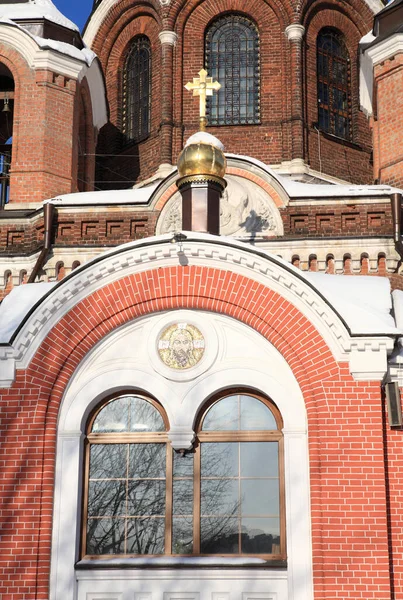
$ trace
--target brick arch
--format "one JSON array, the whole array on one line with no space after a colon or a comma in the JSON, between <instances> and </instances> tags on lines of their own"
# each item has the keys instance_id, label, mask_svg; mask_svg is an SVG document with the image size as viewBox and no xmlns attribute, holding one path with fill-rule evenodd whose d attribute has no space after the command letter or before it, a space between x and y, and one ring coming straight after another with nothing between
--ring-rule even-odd
<instances>
[{"instance_id":1,"label":"brick arch","mask_svg":"<svg viewBox=\"0 0 403 600\"><path fill-rule=\"evenodd\" d=\"M207 267L174 267L158 268L129 275L105 286L78 303L56 324L38 349L25 372L19 371L14 386L4 394L10 438L10 460L14 459L18 478L14 483L17 508L16 535L29 536L28 552L34 547L41 558L41 570L32 555L25 564L37 572L38 582L33 594L38 600L47 598L52 521L53 493L57 424L60 405L65 389L79 364L89 351L110 332L134 319L157 312L182 308L212 311L229 316L250 326L276 347L288 362L299 384L305 400L309 425L312 516L314 551L316 598L323 598L321 573L321 504L322 500L321 444L327 442L319 436L318 420L326 425L329 415L329 402L334 403L343 419L353 400L366 410L373 424L374 412L379 411L376 381L364 387L351 379L347 363L336 363L328 346L307 318L281 295L262 284L235 273ZM19 511L31 515L29 526L19 516ZM368 423L366 433L372 451L371 427ZM13 453L14 436L20 435L25 431ZM20 561L28 559L23 554L14 559Z\"/></svg>"},{"instance_id":2,"label":"brick arch","mask_svg":"<svg viewBox=\"0 0 403 600\"><path fill-rule=\"evenodd\" d=\"M339 367L323 339L306 317L284 298L263 285L236 274L205 267L174 267L151 270L129 276L106 286L80 302L58 322L39 348L25 374L26 381L34 388L44 390L39 394L36 412L38 429L44 431L44 443L43 469L47 474L48 485L44 488L42 502L40 556L50 556L50 532L52 513L52 487L58 413L63 394L75 370L89 351L106 335L118 327L132 320L151 313L184 308L189 309L208 310L229 316L248 325L257 331L278 349L286 359L299 383L306 402L309 423L312 433L317 429L316 404L317 400L315 389L321 386L322 379L339 372ZM192 282L198 282L197 290ZM313 455L318 450L312 447Z\"/></svg>"},{"instance_id":3,"label":"brick arch","mask_svg":"<svg viewBox=\"0 0 403 600\"><path fill-rule=\"evenodd\" d=\"M174 0L169 8L167 16L167 21L171 29L183 30L186 21L191 13L201 4L207 0L192 0L188 2L185 0ZM285 27L292 21L293 11L291 2L283 3L278 3L268 0L263 0L267 7L273 10L283 22ZM223 12L235 10L230 6L230 2L221 0L217 0L216 5L216 11L217 15ZM241 2L239 10L246 14L253 13L253 3L247 5Z\"/></svg>"},{"instance_id":4,"label":"brick arch","mask_svg":"<svg viewBox=\"0 0 403 600\"><path fill-rule=\"evenodd\" d=\"M300 9L301 17L301 22L306 28L309 27L310 22L315 14L323 10L335 10L340 12L350 19L360 31L362 36L366 34L373 24L373 19L374 15L372 11L365 0L355 0L349 3L341 3L334 0L318 0L313 2L309 0L302 0Z\"/></svg>"},{"instance_id":5,"label":"brick arch","mask_svg":"<svg viewBox=\"0 0 403 600\"><path fill-rule=\"evenodd\" d=\"M131 181L135 181L140 172L151 173L159 162L158 158L160 154L160 128L162 104L160 91L162 75L161 68L161 45L158 35L160 31L160 24L157 15L141 6L128 8L110 28L107 33L107 39L100 53L100 59L105 75L107 93L110 112L110 120L100 132L98 148L97 153L102 154L121 154L108 162L107 180L113 178L113 172L117 173L117 179ZM122 128L122 76L124 63L130 43L137 35L144 35L150 40L152 57L151 78L151 113L150 132L148 137L137 144L130 144L122 148L123 137L121 132ZM129 155L127 159L123 158L125 152Z\"/></svg>"},{"instance_id":6,"label":"brick arch","mask_svg":"<svg viewBox=\"0 0 403 600\"><path fill-rule=\"evenodd\" d=\"M133 0L122 0L113 5L98 28L91 45L92 50L99 56L102 66L105 67L102 57L109 54L111 48L119 35L131 21L142 15L147 15L154 19L161 27L160 8L158 0L152 0L137 4L133 7Z\"/></svg>"}]
</instances>

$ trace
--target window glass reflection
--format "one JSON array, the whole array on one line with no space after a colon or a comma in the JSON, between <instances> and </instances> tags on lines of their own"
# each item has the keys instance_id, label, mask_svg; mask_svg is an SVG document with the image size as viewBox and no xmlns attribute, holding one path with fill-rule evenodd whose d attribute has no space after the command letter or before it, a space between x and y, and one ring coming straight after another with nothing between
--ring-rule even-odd
<instances>
[{"instance_id":1,"label":"window glass reflection","mask_svg":"<svg viewBox=\"0 0 403 600\"><path fill-rule=\"evenodd\" d=\"M128 432L165 431L165 426L161 414L152 404L143 398L134 396L127 396L116 399L110 402L99 412L94 421L92 429L92 433L119 433Z\"/></svg>"},{"instance_id":2,"label":"window glass reflection","mask_svg":"<svg viewBox=\"0 0 403 600\"><path fill-rule=\"evenodd\" d=\"M172 527L172 554L189 554L193 553L193 517L184 517L182 518L174 517Z\"/></svg>"},{"instance_id":3,"label":"window glass reflection","mask_svg":"<svg viewBox=\"0 0 403 600\"><path fill-rule=\"evenodd\" d=\"M269 477L278 476L278 442L241 442L240 446L241 454L240 452L241 475L244 477Z\"/></svg>"},{"instance_id":4,"label":"window glass reflection","mask_svg":"<svg viewBox=\"0 0 403 600\"><path fill-rule=\"evenodd\" d=\"M214 518L209 517L205 518L201 518L201 554L234 554L239 553L240 549L239 544L239 523L238 519L229 517L223 518Z\"/></svg>"},{"instance_id":5,"label":"window glass reflection","mask_svg":"<svg viewBox=\"0 0 403 600\"><path fill-rule=\"evenodd\" d=\"M154 555L163 554L165 546L165 518L134 518L126 520L127 532L127 554Z\"/></svg>"},{"instance_id":6,"label":"window glass reflection","mask_svg":"<svg viewBox=\"0 0 403 600\"><path fill-rule=\"evenodd\" d=\"M279 519L269 518L243 518L241 522L241 550L243 553L260 554L280 554L280 523Z\"/></svg>"}]
</instances>

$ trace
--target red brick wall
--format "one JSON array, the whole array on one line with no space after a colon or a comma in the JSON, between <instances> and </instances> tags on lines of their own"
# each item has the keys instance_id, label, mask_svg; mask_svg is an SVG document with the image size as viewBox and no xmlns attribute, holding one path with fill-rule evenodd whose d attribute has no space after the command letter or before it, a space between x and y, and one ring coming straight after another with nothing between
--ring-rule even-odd
<instances>
[{"instance_id":1,"label":"red brick wall","mask_svg":"<svg viewBox=\"0 0 403 600\"><path fill-rule=\"evenodd\" d=\"M0 496L2 503L0 573L0 592L4 599L45 600L48 596L56 435L59 407L64 390L79 363L90 349L104 336L123 323L152 312L185 307L193 309L212 310L239 320L253 327L280 351L294 372L305 399L309 428L309 438L315 599L391 600L390 583L385 472L380 383L354 382L346 364L337 364L325 342L309 321L293 306L278 294L258 283L233 273L200 267L174 267L142 272L106 286L81 302L60 320L41 345L26 372L19 372L15 384L1 395L2 477L0 484ZM401 577L401 563L397 560L395 578ZM400 472L396 472L391 483L397 487ZM396 513L396 535L400 534L400 521ZM395 501L394 510L401 508L399 499ZM396 434L394 444L400 443Z\"/></svg>"},{"instance_id":2,"label":"red brick wall","mask_svg":"<svg viewBox=\"0 0 403 600\"><path fill-rule=\"evenodd\" d=\"M372 183L372 168L371 159L372 141L370 128L366 117L359 109L359 78L357 49L360 38L372 28L372 19L368 13L359 17L354 10L345 8L342 12L336 3L329 8L319 7L314 5L307 15L306 50L306 94L307 148L310 165L315 169L341 178L354 183ZM317 66L317 35L323 27L333 27L343 35L350 57L351 87L352 144L332 136L320 133L320 140L314 126L318 127L317 90L316 70Z\"/></svg>"},{"instance_id":3,"label":"red brick wall","mask_svg":"<svg viewBox=\"0 0 403 600\"><path fill-rule=\"evenodd\" d=\"M135 4L130 0L124 0L112 7L99 29L92 47L99 54L105 71L111 112L111 123L103 129L98 150L100 154L121 152L120 117L120 75L125 53L130 40L139 33L147 34L152 44L153 62L152 130L148 140L127 149L128 160L122 156L103 160L101 164L107 170L105 186L129 187L135 179L145 179L153 173L161 162L160 145L162 141L161 72L161 45L157 34L163 30L174 30L179 37L174 53L172 139L172 161L175 162L187 137L198 129L198 101L184 90L185 83L195 77L204 64L204 38L206 29L214 18L226 12L240 12L256 22L260 36L261 68L260 125L252 126L210 127L209 131L221 139L229 152L251 155L269 164L296 159L295 148L301 148L299 156L316 169L355 183L370 183L372 179L371 151L372 147L371 135L367 119L359 110L357 49L360 38L371 29L373 16L365 2L357 0L340 8L340 3L332 0L325 5L319 2L300 5L298 17L288 0L281 3L268 3L263 0L254 0L246 5L242 0L225 0L174 2L168 7ZM345 35L351 58L352 86L353 143L344 143L329 136L321 136L321 166L319 162L317 134L313 126L317 121L316 60L316 34L324 26L336 27ZM284 33L286 26L298 19L305 25L307 39L302 43L301 76L291 78L298 66L292 63L291 46ZM295 143L294 114L291 109L293 97L302 106L293 108L301 113L302 123L297 133L302 139ZM108 184L109 178L114 179L114 184Z\"/></svg>"},{"instance_id":4,"label":"red brick wall","mask_svg":"<svg viewBox=\"0 0 403 600\"><path fill-rule=\"evenodd\" d=\"M56 75L49 71L38 71L20 80L21 87L16 90L18 113L15 117L18 123L18 129L15 134L16 148L13 147L13 156L11 174L11 202L35 202L59 194L72 192L76 187L72 179L73 169L73 138L75 81Z\"/></svg>"},{"instance_id":5,"label":"red brick wall","mask_svg":"<svg viewBox=\"0 0 403 600\"><path fill-rule=\"evenodd\" d=\"M161 29L158 17L149 7L135 6L127 0L112 7L99 31L93 46L100 59L106 77L107 94L110 110L110 122L101 130L97 150L100 155L116 154L116 157L99 157L97 173L97 184L104 189L130 188L139 177L143 179L155 172L160 162L160 150L159 129L161 121L161 44L157 35ZM145 35L150 39L152 55L152 79L151 96L152 100L150 133L147 139L138 143L126 144L121 133L122 123L122 75L124 64L131 41L138 35Z\"/></svg>"},{"instance_id":6,"label":"red brick wall","mask_svg":"<svg viewBox=\"0 0 403 600\"><path fill-rule=\"evenodd\" d=\"M403 112L403 54L399 54L374 67L375 90L374 107L374 125L373 129L374 145L374 178L381 183L385 183L397 187L403 187L403 146L402 142L403 130L402 116Z\"/></svg>"}]
</instances>

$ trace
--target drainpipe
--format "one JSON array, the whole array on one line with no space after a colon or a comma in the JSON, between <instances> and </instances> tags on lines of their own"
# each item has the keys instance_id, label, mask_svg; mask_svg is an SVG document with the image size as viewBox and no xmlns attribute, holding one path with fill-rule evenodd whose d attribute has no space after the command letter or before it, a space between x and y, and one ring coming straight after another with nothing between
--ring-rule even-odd
<instances>
[{"instance_id":1,"label":"drainpipe","mask_svg":"<svg viewBox=\"0 0 403 600\"><path fill-rule=\"evenodd\" d=\"M392 193L391 196L391 201L392 215L394 231L393 236L396 250L400 257L398 269L403 259L403 245L401 232L402 214L402 193Z\"/></svg>"},{"instance_id":2,"label":"drainpipe","mask_svg":"<svg viewBox=\"0 0 403 600\"><path fill-rule=\"evenodd\" d=\"M32 272L28 280L28 283L34 283L36 278L38 274L42 268L46 260L48 254L51 247L52 229L53 218L55 210L54 204L48 202L43 205L44 217L44 245L37 259L36 263Z\"/></svg>"}]
</instances>

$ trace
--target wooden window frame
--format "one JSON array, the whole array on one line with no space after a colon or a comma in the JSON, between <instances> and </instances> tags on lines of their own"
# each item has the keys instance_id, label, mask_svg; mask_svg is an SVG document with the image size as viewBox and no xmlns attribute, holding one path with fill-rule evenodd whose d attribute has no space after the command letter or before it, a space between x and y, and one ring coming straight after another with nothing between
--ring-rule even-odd
<instances>
[{"instance_id":1,"label":"wooden window frame","mask_svg":"<svg viewBox=\"0 0 403 600\"><path fill-rule=\"evenodd\" d=\"M166 413L158 402L151 397L132 391L122 392L109 398L94 410L88 421L87 434L85 441L85 465L84 474L81 549L82 559L134 558L145 557L149 558L174 557L178 558L203 557L217 557L238 558L256 557L275 563L284 562L286 558L285 490L284 461L284 438L281 430L283 426L281 416L276 406L266 397L248 389L235 388L226 390L213 398L202 408L199 418L196 422L196 440L192 450L194 454L193 473L193 552L186 554L172 553L173 486L173 453L167 433L169 425ZM205 442L257 442L278 441L278 459L280 519L280 554L230 553L200 554L201 472L201 444ZM166 443L165 530L165 548L163 554L108 554L86 555L87 530L90 451L91 445L104 444L119 444L126 445L136 443ZM222 399L234 395L248 395L263 402L275 418L277 430L221 431L202 431L203 422L210 408ZM160 413L166 428L165 432L129 433L91 433L92 426L98 414L107 404L125 396L139 397L152 404Z\"/></svg>"}]
</instances>

